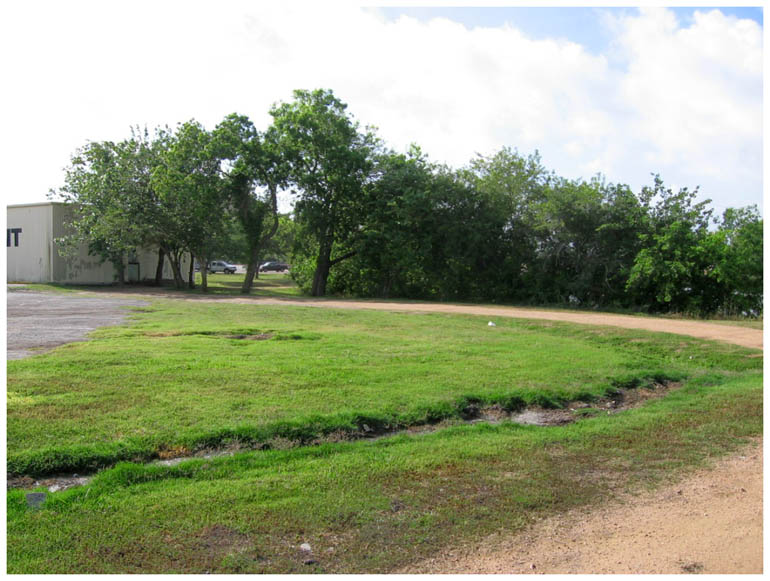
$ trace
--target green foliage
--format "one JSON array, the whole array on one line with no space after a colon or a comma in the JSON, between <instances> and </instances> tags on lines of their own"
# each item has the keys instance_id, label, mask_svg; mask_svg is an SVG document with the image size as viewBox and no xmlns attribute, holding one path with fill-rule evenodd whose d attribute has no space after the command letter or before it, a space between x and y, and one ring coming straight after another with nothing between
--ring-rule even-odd
<instances>
[{"instance_id":1,"label":"green foliage","mask_svg":"<svg viewBox=\"0 0 770 581\"><path fill-rule=\"evenodd\" d=\"M313 296L325 295L327 281L331 267L348 257L347 245L356 238L361 216L361 190L371 168L370 155L376 144L374 136L371 132L361 133L346 110L347 106L327 90L294 91L294 101L275 106L270 111L278 145L289 166L289 182L298 190L299 196L295 208L295 215L298 225L317 241L318 252L311 290ZM342 248L342 254L332 257L334 247Z\"/></svg>"},{"instance_id":2,"label":"green foliage","mask_svg":"<svg viewBox=\"0 0 770 581\"><path fill-rule=\"evenodd\" d=\"M158 129L152 139L146 130L132 129L133 137L118 143L108 142L92 142L79 149L73 156L65 174L65 185L57 191L52 190L49 197L58 198L70 205L72 213L69 226L71 232L57 241L66 253L73 253L80 243L85 243L91 253L113 263L117 278L122 281L126 257L141 247L147 247L163 239L166 215L151 184L151 175L160 162L159 158L169 142L169 132Z\"/></svg>"},{"instance_id":3,"label":"green foliage","mask_svg":"<svg viewBox=\"0 0 770 581\"><path fill-rule=\"evenodd\" d=\"M166 235L181 247L189 250L205 268L200 269L203 276L202 287L205 293L207 283L205 266L211 257L215 240L222 235L227 221L225 211L226 200L224 186L220 171L220 160L217 156L212 134L194 119L179 126L168 147L161 155L161 162L152 174L152 183L157 192L161 202L172 218L166 224ZM174 265L175 278L180 277L178 265Z\"/></svg>"},{"instance_id":4,"label":"green foliage","mask_svg":"<svg viewBox=\"0 0 770 581\"><path fill-rule=\"evenodd\" d=\"M727 314L741 313L756 316L762 312L762 223L755 208L727 209L717 231L709 231L712 211L706 207L708 202L693 203L698 190L691 192L685 188L676 193L664 188L661 179L656 175L654 188L645 188L640 197L648 209L646 223L639 236L642 245L628 279L627 288L635 303L644 306L651 311L689 312L704 315L720 312ZM657 200L655 206L650 205L653 199Z\"/></svg>"},{"instance_id":5,"label":"green foliage","mask_svg":"<svg viewBox=\"0 0 770 581\"><path fill-rule=\"evenodd\" d=\"M717 275L719 280L724 286L722 307L726 314L756 316L761 315L763 308L763 221L759 216L756 206L737 209L730 208L725 211L718 232L713 235L721 245L720 249L721 253Z\"/></svg>"},{"instance_id":6,"label":"green foliage","mask_svg":"<svg viewBox=\"0 0 770 581\"><path fill-rule=\"evenodd\" d=\"M170 259L180 287L179 256L189 250L203 262L214 254L248 263L240 292L250 293L261 260L284 258L292 264L292 276L304 293L320 297L328 292L349 296L561 305L584 308L607 308L664 313L757 317L762 315L762 221L755 207L726 210L721 221L712 219L708 200L697 202L698 190L666 188L660 176L636 195L627 185L607 183L600 174L588 181L563 179L543 166L538 152L525 156L507 146L490 156L478 156L460 170L434 163L414 144L405 154L385 150L371 128L361 130L344 103L329 90L295 90L293 100L271 107L272 125L260 132L247 117L231 113L210 133L194 121L181 125L175 134L158 130L154 138L136 133L131 140L88 144L74 155L60 196L74 204L73 232L61 242L72 250L83 241L101 258L114 262L120 277L125 257L139 247L160 247ZM293 216L278 216L277 193L290 188L296 199Z\"/></svg>"},{"instance_id":7,"label":"green foliage","mask_svg":"<svg viewBox=\"0 0 770 581\"><path fill-rule=\"evenodd\" d=\"M244 232L247 246L246 258L247 270L241 293L250 293L259 265L259 261L269 242L279 229L279 219L277 205L277 190L286 185L288 169L284 153L278 145L276 131L272 128L263 134L259 133L247 117L232 114L216 127L214 135L220 155L229 164L225 174L225 187L232 209Z\"/></svg>"}]
</instances>

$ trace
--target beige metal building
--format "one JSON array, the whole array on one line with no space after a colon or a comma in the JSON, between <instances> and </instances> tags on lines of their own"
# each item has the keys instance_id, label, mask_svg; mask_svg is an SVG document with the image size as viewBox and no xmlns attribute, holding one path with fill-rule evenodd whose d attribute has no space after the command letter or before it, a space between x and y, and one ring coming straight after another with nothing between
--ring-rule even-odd
<instances>
[{"instance_id":1,"label":"beige metal building","mask_svg":"<svg viewBox=\"0 0 770 581\"><path fill-rule=\"evenodd\" d=\"M86 246L82 245L75 257L61 257L55 239L66 235L71 209L67 204L58 202L41 203L7 206L7 282L27 282L73 284L111 284L119 279L113 264L107 261L103 262L99 257L90 255ZM154 279L157 265L157 249L148 249L137 252L136 256L130 258L124 275L126 282L135 282L147 279ZM164 263L163 279L174 279L167 259ZM189 256L181 268L184 274L189 268Z\"/></svg>"}]
</instances>

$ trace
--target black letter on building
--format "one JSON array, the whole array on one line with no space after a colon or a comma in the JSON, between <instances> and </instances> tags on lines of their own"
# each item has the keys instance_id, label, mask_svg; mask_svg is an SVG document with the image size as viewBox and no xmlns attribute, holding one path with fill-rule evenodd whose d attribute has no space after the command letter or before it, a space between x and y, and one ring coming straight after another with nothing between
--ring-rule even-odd
<instances>
[{"instance_id":1,"label":"black letter on building","mask_svg":"<svg viewBox=\"0 0 770 581\"><path fill-rule=\"evenodd\" d=\"M19 236L22 232L22 228L7 228L7 247L11 247L11 234L13 234L14 240L14 246L17 247L19 246Z\"/></svg>"}]
</instances>

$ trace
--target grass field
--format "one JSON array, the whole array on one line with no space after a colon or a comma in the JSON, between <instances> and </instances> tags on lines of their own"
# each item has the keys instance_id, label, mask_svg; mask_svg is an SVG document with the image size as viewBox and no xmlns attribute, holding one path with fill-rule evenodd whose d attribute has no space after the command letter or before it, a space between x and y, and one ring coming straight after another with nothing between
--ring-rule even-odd
<instances>
[{"instance_id":1,"label":"grass field","mask_svg":"<svg viewBox=\"0 0 770 581\"><path fill-rule=\"evenodd\" d=\"M49 494L42 510L29 509L22 490L8 493L8 570L13 573L126 572L387 572L451 542L472 540L495 530L517 530L539 515L609 498L615 490L652 486L733 448L762 430L762 360L757 351L670 335L509 319L490 327L480 317L188 302L161 299L134 313L130 325L97 330L93 341L63 346L48 354L8 363L8 464L10 473L38 475L109 467L86 486ZM460 425L425 434L403 434L372 441L339 441L368 429L383 430L461 418L471 405L496 404L509 410L528 405L558 407L571 400L591 401L620 387L666 380L682 381L683 387L640 408L560 427L519 426L513 423ZM126 463L220 446L263 447L230 457L190 460L173 467ZM312 560L297 548L306 541L313 547Z\"/></svg>"}]
</instances>

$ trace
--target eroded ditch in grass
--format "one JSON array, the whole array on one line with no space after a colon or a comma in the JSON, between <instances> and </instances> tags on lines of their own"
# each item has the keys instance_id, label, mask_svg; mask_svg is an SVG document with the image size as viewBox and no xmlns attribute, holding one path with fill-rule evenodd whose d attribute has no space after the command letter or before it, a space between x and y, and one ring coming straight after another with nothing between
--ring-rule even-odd
<instances>
[{"instance_id":1,"label":"eroded ditch in grass","mask_svg":"<svg viewBox=\"0 0 770 581\"><path fill-rule=\"evenodd\" d=\"M507 411L498 405L466 407L462 418L446 419L435 423L418 425L392 430L378 430L363 424L361 430L353 432L343 431L334 432L306 443L279 437L251 447L237 444L226 447L200 450L190 453L169 450L161 453L162 457L145 464L150 465L173 466L186 460L224 457L251 450L284 449L310 445L359 440L375 440L405 434L426 434L454 426L483 423L498 424L506 421L522 425L547 426L562 426L600 415L610 415L638 407L652 399L658 399L681 386L681 382L655 382L650 385L630 388L618 388L612 395L600 398L590 403L579 401L568 402L563 408L552 409L534 406L513 412ZM50 492L55 492L89 483L94 474L59 474L36 479L28 476L8 476L7 488L31 489L43 486Z\"/></svg>"}]
</instances>

